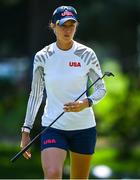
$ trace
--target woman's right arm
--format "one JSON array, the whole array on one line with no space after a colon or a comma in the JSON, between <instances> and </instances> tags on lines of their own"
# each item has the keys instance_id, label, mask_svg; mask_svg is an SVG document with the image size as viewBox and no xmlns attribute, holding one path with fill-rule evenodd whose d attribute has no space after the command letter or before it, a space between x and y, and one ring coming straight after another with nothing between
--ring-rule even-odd
<instances>
[{"instance_id":1,"label":"woman's right arm","mask_svg":"<svg viewBox=\"0 0 140 180\"><path fill-rule=\"evenodd\" d=\"M34 61L33 76L31 88L31 92L29 98L27 106L27 109L24 123L22 129L22 135L20 147L23 148L30 142L30 130L32 129L37 113L42 101L44 88L44 75L43 77L44 72L43 63L40 59L38 55L36 55ZM29 159L31 156L30 151L28 151L23 154L23 156L27 159Z\"/></svg>"}]
</instances>

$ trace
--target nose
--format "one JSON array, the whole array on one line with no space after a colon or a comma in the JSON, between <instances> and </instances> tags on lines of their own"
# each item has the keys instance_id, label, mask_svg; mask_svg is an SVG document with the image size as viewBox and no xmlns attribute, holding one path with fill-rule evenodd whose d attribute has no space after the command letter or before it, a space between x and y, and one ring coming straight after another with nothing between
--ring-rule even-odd
<instances>
[{"instance_id":1,"label":"nose","mask_svg":"<svg viewBox=\"0 0 140 180\"><path fill-rule=\"evenodd\" d=\"M71 32L71 28L69 27L65 27L64 30L64 32L69 33Z\"/></svg>"}]
</instances>

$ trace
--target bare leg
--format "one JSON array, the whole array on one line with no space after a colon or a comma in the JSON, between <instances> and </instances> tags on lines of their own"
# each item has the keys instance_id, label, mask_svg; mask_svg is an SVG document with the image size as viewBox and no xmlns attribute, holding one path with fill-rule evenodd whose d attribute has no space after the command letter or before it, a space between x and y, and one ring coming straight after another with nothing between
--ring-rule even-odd
<instances>
[{"instance_id":1,"label":"bare leg","mask_svg":"<svg viewBox=\"0 0 140 180\"><path fill-rule=\"evenodd\" d=\"M64 161L66 157L67 152L65 150L58 148L46 148L48 149L44 149L41 153L42 169L43 167L44 177L46 179L62 179L62 173Z\"/></svg>"},{"instance_id":2,"label":"bare leg","mask_svg":"<svg viewBox=\"0 0 140 180\"><path fill-rule=\"evenodd\" d=\"M92 155L81 154L72 152L70 152L71 163L70 178L71 179L88 179L90 168L90 164L92 156Z\"/></svg>"}]
</instances>

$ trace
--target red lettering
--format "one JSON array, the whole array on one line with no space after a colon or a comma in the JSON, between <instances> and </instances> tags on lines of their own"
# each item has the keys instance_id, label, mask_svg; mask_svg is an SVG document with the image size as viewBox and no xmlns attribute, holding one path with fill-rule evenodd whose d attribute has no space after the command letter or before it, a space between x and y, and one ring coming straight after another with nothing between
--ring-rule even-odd
<instances>
[{"instance_id":1,"label":"red lettering","mask_svg":"<svg viewBox=\"0 0 140 180\"><path fill-rule=\"evenodd\" d=\"M77 67L81 67L81 65L79 61L77 64Z\"/></svg>"},{"instance_id":2,"label":"red lettering","mask_svg":"<svg viewBox=\"0 0 140 180\"><path fill-rule=\"evenodd\" d=\"M68 11L63 12L65 13L61 13L61 16L73 16L73 13Z\"/></svg>"},{"instance_id":3,"label":"red lettering","mask_svg":"<svg viewBox=\"0 0 140 180\"><path fill-rule=\"evenodd\" d=\"M74 67L81 67L81 63L79 62L69 62L69 66Z\"/></svg>"},{"instance_id":4,"label":"red lettering","mask_svg":"<svg viewBox=\"0 0 140 180\"><path fill-rule=\"evenodd\" d=\"M48 144L51 143L51 139L48 139L47 142Z\"/></svg>"},{"instance_id":5,"label":"red lettering","mask_svg":"<svg viewBox=\"0 0 140 180\"><path fill-rule=\"evenodd\" d=\"M52 143L56 143L56 140L54 139L52 139Z\"/></svg>"},{"instance_id":6,"label":"red lettering","mask_svg":"<svg viewBox=\"0 0 140 180\"><path fill-rule=\"evenodd\" d=\"M69 62L69 66L73 66L73 62Z\"/></svg>"},{"instance_id":7,"label":"red lettering","mask_svg":"<svg viewBox=\"0 0 140 180\"><path fill-rule=\"evenodd\" d=\"M44 141L43 144L52 144L56 143L56 139L48 139Z\"/></svg>"}]
</instances>

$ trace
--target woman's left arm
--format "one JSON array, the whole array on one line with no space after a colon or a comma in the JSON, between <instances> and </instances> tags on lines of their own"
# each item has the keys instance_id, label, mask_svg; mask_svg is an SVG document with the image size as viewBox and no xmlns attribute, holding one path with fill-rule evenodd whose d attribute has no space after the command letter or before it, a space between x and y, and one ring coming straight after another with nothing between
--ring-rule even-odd
<instances>
[{"instance_id":1,"label":"woman's left arm","mask_svg":"<svg viewBox=\"0 0 140 180\"><path fill-rule=\"evenodd\" d=\"M105 95L106 94L106 90L105 86L104 81L103 79L100 79L95 83L94 88L94 92L87 98L90 98L91 99L93 104L97 104L101 99L102 101L102 99ZM93 82L94 82L99 78L101 77L100 74L96 74L98 73L93 70L95 69L90 69L89 76L92 81Z\"/></svg>"},{"instance_id":2,"label":"woman's left arm","mask_svg":"<svg viewBox=\"0 0 140 180\"><path fill-rule=\"evenodd\" d=\"M89 72L88 74L89 78L93 81L91 82L95 82L98 78L101 78L103 76L102 73L101 69L100 64L94 51L92 51L92 55L93 59L92 57L90 64L89 65ZM105 96L106 92L105 84L103 79L99 79L94 85L94 92L88 97L92 102L92 104L96 104Z\"/></svg>"}]
</instances>

